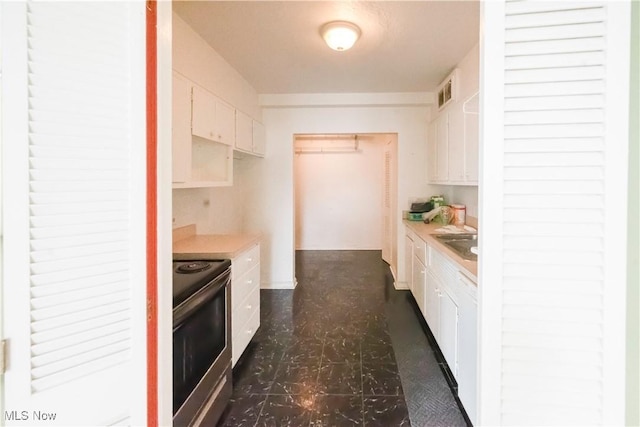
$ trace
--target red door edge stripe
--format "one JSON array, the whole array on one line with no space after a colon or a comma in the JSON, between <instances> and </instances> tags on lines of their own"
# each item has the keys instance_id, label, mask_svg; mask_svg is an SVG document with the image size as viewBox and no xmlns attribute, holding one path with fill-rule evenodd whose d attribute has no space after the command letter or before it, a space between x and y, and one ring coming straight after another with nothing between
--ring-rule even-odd
<instances>
[{"instance_id":1,"label":"red door edge stripe","mask_svg":"<svg viewBox=\"0 0 640 427\"><path fill-rule=\"evenodd\" d=\"M147 307L147 427L158 427L158 338L157 315L157 183L157 6L156 1L148 0L146 4L146 150L147 154L146 179L147 183L146 200L146 218L147 222L146 237L147 277L146 289Z\"/></svg>"}]
</instances>

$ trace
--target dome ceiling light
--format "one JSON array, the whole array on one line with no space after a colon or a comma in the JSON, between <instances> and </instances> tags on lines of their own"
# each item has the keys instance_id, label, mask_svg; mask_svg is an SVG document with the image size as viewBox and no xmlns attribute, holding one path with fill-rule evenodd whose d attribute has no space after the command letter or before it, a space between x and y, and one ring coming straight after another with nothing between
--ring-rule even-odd
<instances>
[{"instance_id":1,"label":"dome ceiling light","mask_svg":"<svg viewBox=\"0 0 640 427\"><path fill-rule=\"evenodd\" d=\"M334 21L326 24L322 27L321 32L323 38L329 47L337 51L344 51L350 49L358 39L361 33L361 31L359 27L352 23L344 21Z\"/></svg>"}]
</instances>

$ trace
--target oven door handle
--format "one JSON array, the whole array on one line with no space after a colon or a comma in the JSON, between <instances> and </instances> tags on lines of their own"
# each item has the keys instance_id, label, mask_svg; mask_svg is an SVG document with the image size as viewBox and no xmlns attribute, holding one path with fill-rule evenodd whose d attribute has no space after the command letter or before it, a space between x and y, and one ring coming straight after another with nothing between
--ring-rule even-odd
<instances>
[{"instance_id":1,"label":"oven door handle","mask_svg":"<svg viewBox=\"0 0 640 427\"><path fill-rule=\"evenodd\" d=\"M228 286L230 282L231 269L229 268L224 272L222 273L206 285L204 286L184 301L174 308L173 313L173 330L175 331L188 317L197 312L198 308L216 296L220 291L224 291L225 286Z\"/></svg>"}]
</instances>

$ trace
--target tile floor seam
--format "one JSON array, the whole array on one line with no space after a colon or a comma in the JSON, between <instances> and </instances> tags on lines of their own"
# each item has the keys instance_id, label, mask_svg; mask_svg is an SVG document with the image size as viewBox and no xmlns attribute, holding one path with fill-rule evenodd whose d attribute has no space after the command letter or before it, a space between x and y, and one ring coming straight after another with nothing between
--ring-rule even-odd
<instances>
[{"instance_id":1,"label":"tile floor seam","mask_svg":"<svg viewBox=\"0 0 640 427\"><path fill-rule=\"evenodd\" d=\"M326 331L324 334L322 347L319 364L317 376L316 374L315 388L316 386L315 393L315 399L318 399L319 393L318 394L319 387L319 383L320 375L322 367L322 362L324 354L324 347L326 343ZM311 427L312 420L310 415L309 423L309 427Z\"/></svg>"},{"instance_id":2,"label":"tile floor seam","mask_svg":"<svg viewBox=\"0 0 640 427\"><path fill-rule=\"evenodd\" d=\"M361 338L359 343L360 353L360 367L361 389L361 403L362 423L363 427L365 426L365 417L364 394L364 378L363 357L362 344L362 340Z\"/></svg>"},{"instance_id":3,"label":"tile floor seam","mask_svg":"<svg viewBox=\"0 0 640 427\"><path fill-rule=\"evenodd\" d=\"M276 377L282 363L282 360L284 356L284 351L283 353L278 360L277 365L273 379L265 395L266 395L265 399L262 403L259 414L258 415L255 422L254 427L257 427L258 423L260 420L266 404L269 399L270 393L274 385Z\"/></svg>"}]
</instances>

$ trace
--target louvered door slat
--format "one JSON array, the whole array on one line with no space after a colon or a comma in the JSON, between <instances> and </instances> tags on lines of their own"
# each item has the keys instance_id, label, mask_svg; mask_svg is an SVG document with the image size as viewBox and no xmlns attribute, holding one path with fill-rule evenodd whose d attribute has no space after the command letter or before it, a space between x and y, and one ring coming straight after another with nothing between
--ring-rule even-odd
<instances>
[{"instance_id":1,"label":"louvered door slat","mask_svg":"<svg viewBox=\"0 0 640 427\"><path fill-rule=\"evenodd\" d=\"M538 27L512 28L505 35L506 43L527 42L549 40L562 40L586 38L604 35L606 27L603 22L595 22L591 23L577 23L569 25L546 26Z\"/></svg>"},{"instance_id":2,"label":"louvered door slat","mask_svg":"<svg viewBox=\"0 0 640 427\"><path fill-rule=\"evenodd\" d=\"M591 66L598 66L603 63L604 57L604 52L574 52L570 53L528 56L512 56L505 59L505 68L508 70L530 70L551 69L555 71L559 69L576 69L576 67Z\"/></svg>"},{"instance_id":3,"label":"louvered door slat","mask_svg":"<svg viewBox=\"0 0 640 427\"><path fill-rule=\"evenodd\" d=\"M573 82L569 81L565 82L535 83L512 84L504 87L505 98L526 97L540 97L564 95L565 96L602 94L605 88L604 83L600 80L588 81Z\"/></svg>"},{"instance_id":4,"label":"louvered door slat","mask_svg":"<svg viewBox=\"0 0 640 427\"><path fill-rule=\"evenodd\" d=\"M72 382L123 363L130 359L130 355L126 348L126 341L110 347L101 349L88 354L83 358L76 359L72 363L56 371L43 369L37 369L31 384L34 393L40 393Z\"/></svg>"},{"instance_id":5,"label":"louvered door slat","mask_svg":"<svg viewBox=\"0 0 640 427\"><path fill-rule=\"evenodd\" d=\"M556 152L600 152L603 148L603 142L601 137L580 137L578 138L521 138L511 139L506 152L513 153Z\"/></svg>"},{"instance_id":6,"label":"louvered door slat","mask_svg":"<svg viewBox=\"0 0 640 427\"><path fill-rule=\"evenodd\" d=\"M108 322L112 321L112 315L120 319L122 311L126 317L131 302L124 300L123 300L106 305L102 305L94 307L86 307L79 311L65 315L60 315L53 317L42 316L42 321L37 312L33 314L33 320L31 324L32 333L36 334L40 332L62 327L67 326L84 330L83 328L91 329L102 322Z\"/></svg>"},{"instance_id":7,"label":"louvered door slat","mask_svg":"<svg viewBox=\"0 0 640 427\"><path fill-rule=\"evenodd\" d=\"M590 7L590 3L584 3L584 7L578 7L565 9L564 2L556 2L556 7L546 11L541 11L533 6L538 2L529 2L522 4L520 9L513 8L513 4L507 3L509 5L506 9L505 24L507 30L514 28L545 27L552 27L558 25L579 24L603 21L603 16L602 7ZM592 3L592 4L601 6L603 3ZM554 2L547 2L548 6ZM580 3L573 3L577 5Z\"/></svg>"}]
</instances>

